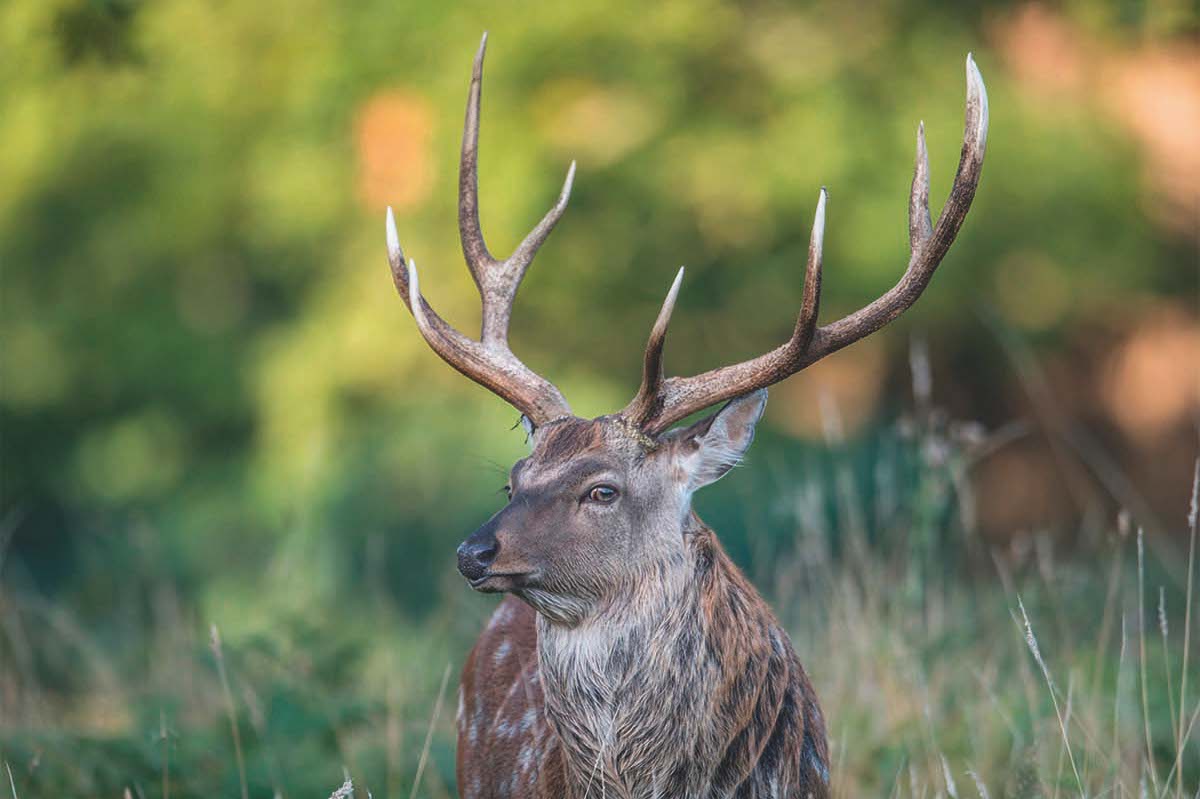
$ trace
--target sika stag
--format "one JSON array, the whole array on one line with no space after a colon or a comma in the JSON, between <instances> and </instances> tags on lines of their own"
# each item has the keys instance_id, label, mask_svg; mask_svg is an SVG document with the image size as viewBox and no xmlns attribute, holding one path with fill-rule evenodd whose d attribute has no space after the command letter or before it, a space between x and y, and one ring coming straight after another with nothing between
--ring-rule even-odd
<instances>
[{"instance_id":1,"label":"sika stag","mask_svg":"<svg viewBox=\"0 0 1200 799\"><path fill-rule=\"evenodd\" d=\"M507 593L466 661L459 691L457 776L462 797L630 797L789 797L829 797L829 760L824 719L814 692L781 624L690 506L694 492L722 477L747 451L766 403L766 388L888 324L917 300L953 242L975 195L985 151L989 112L982 78L968 55L965 138L954 186L935 226L928 211L929 172L922 128L918 129L916 165L909 203L910 260L898 284L866 307L826 326L817 325L826 193L817 200L798 319L790 339L760 357L691 377L665 377L662 356L669 321L684 272L679 269L648 340L640 390L624 410L593 419L575 417L559 389L520 362L507 345L511 308L524 273L565 209L576 169L572 163L558 201L510 256L501 260L490 254L480 230L477 195L477 146L485 36L474 61L461 154L458 215L462 249L482 299L482 327L478 341L455 330L421 297L416 268L402 253L390 208L387 217L388 255L396 287L430 347L456 370L502 397L521 413L532 451L510 469L507 504L458 548L458 569L476 591ZM724 407L688 427L671 426L720 402Z\"/></svg>"}]
</instances>

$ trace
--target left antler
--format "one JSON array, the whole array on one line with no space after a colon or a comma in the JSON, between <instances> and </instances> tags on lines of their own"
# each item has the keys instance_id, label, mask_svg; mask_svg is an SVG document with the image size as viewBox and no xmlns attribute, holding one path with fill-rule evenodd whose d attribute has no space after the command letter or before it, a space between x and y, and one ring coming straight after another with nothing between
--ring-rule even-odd
<instances>
[{"instance_id":1,"label":"left antler","mask_svg":"<svg viewBox=\"0 0 1200 799\"><path fill-rule=\"evenodd\" d=\"M931 223L928 205L929 171L923 124L919 127L916 162L909 203L910 262L902 278L893 288L865 307L833 323L817 327L826 193L821 189L810 240L802 306L791 338L775 349L756 358L691 377L663 377L662 354L668 325L683 273L680 269L651 332L645 354L642 384L634 400L620 413L651 436L661 432L688 415L717 403L778 383L822 358L882 328L912 306L930 282L934 272L953 243L969 209L979 183L986 146L988 115L986 88L971 55L966 56L967 90L965 134L959 164L951 192L935 227Z\"/></svg>"},{"instance_id":2,"label":"left antler","mask_svg":"<svg viewBox=\"0 0 1200 799\"><path fill-rule=\"evenodd\" d=\"M463 254L481 296L482 311L481 332L479 341L466 337L443 320L421 295L414 261L405 261L390 207L387 213L388 258L397 290L410 309L422 335L436 353L456 370L505 399L537 426L570 414L570 409L563 395L554 385L525 366L510 350L508 336L512 308L519 285L537 252L566 210L576 168L572 162L557 202L507 259L497 261L487 248L479 223L477 161L482 69L487 40L485 33L475 58L464 127L459 176L459 225Z\"/></svg>"}]
</instances>

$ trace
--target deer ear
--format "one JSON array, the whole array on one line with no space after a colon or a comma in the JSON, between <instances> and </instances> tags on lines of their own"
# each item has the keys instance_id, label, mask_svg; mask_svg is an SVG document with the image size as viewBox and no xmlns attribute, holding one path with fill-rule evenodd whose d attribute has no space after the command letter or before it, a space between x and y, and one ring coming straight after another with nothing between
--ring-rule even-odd
<instances>
[{"instance_id":1,"label":"deer ear","mask_svg":"<svg viewBox=\"0 0 1200 799\"><path fill-rule=\"evenodd\" d=\"M687 483L687 491L694 491L719 479L741 460L752 443L756 425L764 412L768 391L762 389L731 401L715 413L689 426L668 434L671 442L673 457Z\"/></svg>"}]
</instances>

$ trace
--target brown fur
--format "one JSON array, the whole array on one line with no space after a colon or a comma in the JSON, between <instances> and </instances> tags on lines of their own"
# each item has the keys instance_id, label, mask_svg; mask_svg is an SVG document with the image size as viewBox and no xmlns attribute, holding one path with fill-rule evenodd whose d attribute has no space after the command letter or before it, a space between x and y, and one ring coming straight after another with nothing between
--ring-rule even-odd
<instances>
[{"instance_id":1,"label":"brown fur","mask_svg":"<svg viewBox=\"0 0 1200 799\"><path fill-rule=\"evenodd\" d=\"M462 676L457 770L460 794L466 799L501 797L719 797L828 797L828 753L823 719L814 692L784 632L765 603L724 552L713 533L694 516L688 524L688 577L671 588L655 580L598 612L591 624L612 623L593 653L572 652L554 641L564 634L511 596L502 602L469 657ZM587 720L609 720L607 745L598 741Z\"/></svg>"},{"instance_id":2,"label":"brown fur","mask_svg":"<svg viewBox=\"0 0 1200 799\"><path fill-rule=\"evenodd\" d=\"M456 774L460 797L567 797L560 748L544 714L544 696L537 664L535 613L530 606L511 595L502 601L465 662L461 678L457 719L458 743Z\"/></svg>"},{"instance_id":3,"label":"brown fur","mask_svg":"<svg viewBox=\"0 0 1200 799\"><path fill-rule=\"evenodd\" d=\"M539 430L537 436L537 446L542 460L558 462L568 461L591 450L598 450L604 446L605 440L603 426L599 420L584 420L571 417L552 423Z\"/></svg>"}]
</instances>

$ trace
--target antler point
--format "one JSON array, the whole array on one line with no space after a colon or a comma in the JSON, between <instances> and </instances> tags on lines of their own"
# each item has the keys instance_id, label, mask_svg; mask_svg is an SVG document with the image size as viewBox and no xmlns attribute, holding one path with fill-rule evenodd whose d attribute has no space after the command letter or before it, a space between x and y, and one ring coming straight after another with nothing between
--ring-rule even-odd
<instances>
[{"instance_id":1,"label":"antler point","mask_svg":"<svg viewBox=\"0 0 1200 799\"><path fill-rule=\"evenodd\" d=\"M815 271L815 277L819 282L819 275L821 267L826 210L827 192L822 188L815 211L810 238L810 247L809 262L806 268L806 282L810 282L807 273ZM819 291L819 287L814 284L814 290Z\"/></svg>"},{"instance_id":2,"label":"antler point","mask_svg":"<svg viewBox=\"0 0 1200 799\"><path fill-rule=\"evenodd\" d=\"M393 210L389 205L386 212L386 239L389 258L403 262L403 257L395 222Z\"/></svg>"},{"instance_id":3,"label":"antler point","mask_svg":"<svg viewBox=\"0 0 1200 799\"><path fill-rule=\"evenodd\" d=\"M968 83L967 96L968 114L973 103L978 106L978 116L975 134L975 144L981 149L986 146L986 142L989 120L987 91L981 74L971 54L968 53L966 61L967 83Z\"/></svg>"},{"instance_id":4,"label":"antler point","mask_svg":"<svg viewBox=\"0 0 1200 799\"><path fill-rule=\"evenodd\" d=\"M685 267L681 266L678 271L676 276L668 293L668 301L672 307L678 294L685 271Z\"/></svg>"},{"instance_id":5,"label":"antler point","mask_svg":"<svg viewBox=\"0 0 1200 799\"><path fill-rule=\"evenodd\" d=\"M560 196L559 204L564 205L571 193L576 173L576 161L572 160L568 170Z\"/></svg>"},{"instance_id":6,"label":"antler point","mask_svg":"<svg viewBox=\"0 0 1200 799\"><path fill-rule=\"evenodd\" d=\"M982 76L975 61L969 52L966 61L966 70L969 90L974 94L985 94Z\"/></svg>"},{"instance_id":7,"label":"antler point","mask_svg":"<svg viewBox=\"0 0 1200 799\"><path fill-rule=\"evenodd\" d=\"M472 75L472 81L477 82L481 80L482 76L482 68L487 46L488 33L485 31L482 36L474 61Z\"/></svg>"},{"instance_id":8,"label":"antler point","mask_svg":"<svg viewBox=\"0 0 1200 799\"><path fill-rule=\"evenodd\" d=\"M415 260L409 259L407 263L408 275L410 309L419 330L425 335L427 324L422 305L422 300Z\"/></svg>"}]
</instances>

